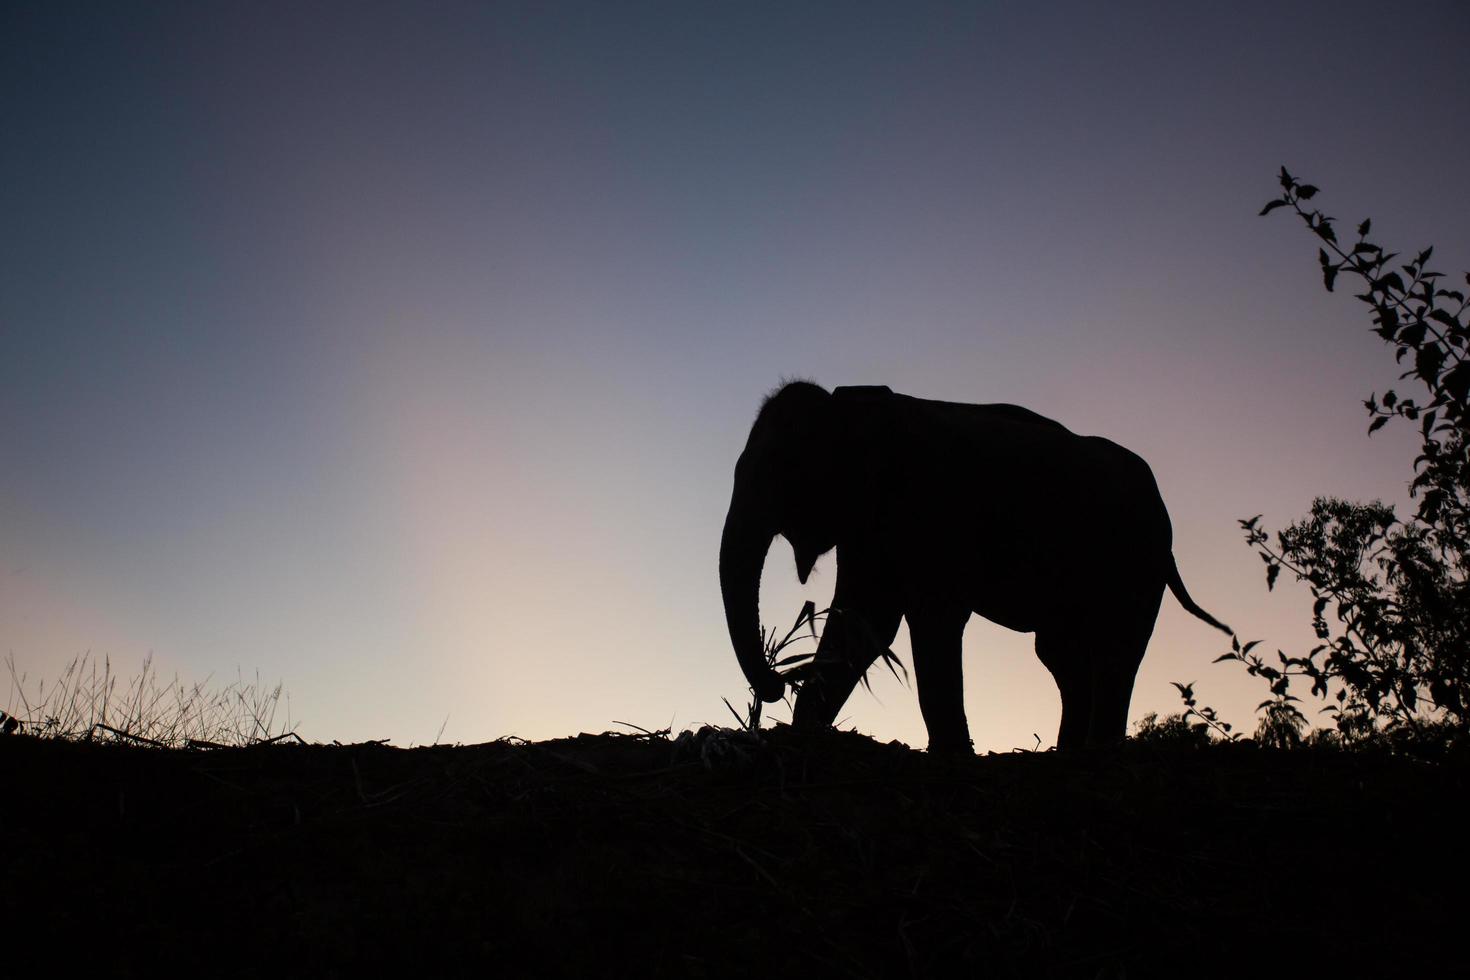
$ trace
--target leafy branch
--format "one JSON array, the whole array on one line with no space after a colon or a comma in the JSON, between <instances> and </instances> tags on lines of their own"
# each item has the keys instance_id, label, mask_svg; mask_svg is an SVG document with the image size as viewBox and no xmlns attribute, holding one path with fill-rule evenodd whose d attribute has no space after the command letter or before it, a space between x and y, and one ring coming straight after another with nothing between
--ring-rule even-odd
<instances>
[{"instance_id":1,"label":"leafy branch","mask_svg":"<svg viewBox=\"0 0 1470 980\"><path fill-rule=\"evenodd\" d=\"M1193 682L1189 683L1171 682L1178 691L1187 710L1180 717L1181 723L1188 725L1206 735L1212 734L1225 741L1238 741L1242 734L1233 731L1230 723L1220 719L1215 709L1207 705L1199 705L1193 689ZM1200 720L1191 724L1191 718Z\"/></svg>"},{"instance_id":2,"label":"leafy branch","mask_svg":"<svg viewBox=\"0 0 1470 980\"><path fill-rule=\"evenodd\" d=\"M1372 309L1373 332L1394 348L1396 364L1409 366L1398 377L1420 388L1407 397L1392 388L1364 400L1371 434L1397 418L1415 425L1422 443L1408 488L1416 510L1405 519L1380 502L1355 503L1329 497L1317 498L1308 517L1289 525L1272 539L1257 516L1238 523L1265 564L1268 590L1285 568L1313 594L1312 623L1319 643L1301 658L1278 651L1279 668L1268 663L1236 637L1220 660L1235 660L1268 683L1273 697L1260 705L1281 744L1291 743L1305 722L1289 689L1294 678L1310 679L1312 695L1325 699L1334 688L1336 703L1328 706L1343 737L1367 737L1378 731L1448 727L1463 732L1470 723L1470 439L1470 336L1465 293L1441 285L1444 275L1429 268L1433 248L1425 248L1407 263L1369 239L1371 220L1359 223L1355 242L1339 242L1334 219L1309 204L1320 192L1281 168L1281 194L1259 213L1289 208L1321 242L1317 263L1329 292L1343 274L1364 284L1357 298Z\"/></svg>"},{"instance_id":3,"label":"leafy branch","mask_svg":"<svg viewBox=\"0 0 1470 980\"><path fill-rule=\"evenodd\" d=\"M1449 492L1464 509L1467 502L1464 474L1441 471L1464 466L1465 439L1470 430L1470 366L1466 358L1470 337L1465 315L1470 302L1462 291L1438 286L1445 275L1427 268L1434 248L1424 248L1409 262L1393 267L1397 255L1368 240L1372 220L1365 219L1357 227L1357 239L1347 251L1338 242L1332 217L1302 205L1317 195L1317 187L1299 182L1283 167L1278 178L1284 192L1261 210L1260 215L1288 206L1324 244L1317 255L1325 287L1331 292L1342 271L1359 277L1368 288L1355 296L1373 309L1374 332L1394 347L1396 364L1410 357L1412 366L1400 375L1400 380L1415 379L1426 389L1427 401L1402 398L1392 388L1363 402L1370 416L1370 434L1395 417L1418 421L1425 452L1415 460L1416 474L1409 491L1420 498L1418 518L1432 524L1451 501L1439 495ZM1447 454L1456 449L1462 451L1458 459Z\"/></svg>"}]
</instances>

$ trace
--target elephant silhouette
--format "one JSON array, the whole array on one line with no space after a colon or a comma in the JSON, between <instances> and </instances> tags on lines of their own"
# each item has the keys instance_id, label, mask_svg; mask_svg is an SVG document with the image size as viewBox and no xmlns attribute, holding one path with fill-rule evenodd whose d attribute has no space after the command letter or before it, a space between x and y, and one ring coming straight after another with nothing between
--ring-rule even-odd
<instances>
[{"instance_id":1,"label":"elephant silhouette","mask_svg":"<svg viewBox=\"0 0 1470 980\"><path fill-rule=\"evenodd\" d=\"M1036 653L1055 679L1063 705L1057 744L1061 750L1122 740L1132 689L1166 587L1188 612L1226 633L1231 630L1197 605L1185 588L1172 555L1172 526L1152 472L1144 459L1105 438L1077 435L1059 423L1014 405L954 403L910 397L879 386L825 388L800 380L786 384L765 399L735 468L733 489L721 540L719 570L727 625L737 659L759 699L769 703L783 698L787 681L766 662L760 634L758 598L763 560L776 534L790 542L803 584L819 556L836 548L837 573L831 615L796 697L792 725L805 730L829 726L876 655L891 644L904 617L909 624L915 682L932 752L972 752L962 693L961 639L972 613L1019 632L1034 632Z\"/></svg>"}]
</instances>

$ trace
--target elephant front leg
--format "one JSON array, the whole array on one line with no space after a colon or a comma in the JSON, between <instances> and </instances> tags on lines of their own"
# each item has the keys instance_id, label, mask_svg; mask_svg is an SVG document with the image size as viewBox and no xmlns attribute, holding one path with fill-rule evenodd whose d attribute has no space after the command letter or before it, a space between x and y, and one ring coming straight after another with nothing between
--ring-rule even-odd
<instances>
[{"instance_id":1,"label":"elephant front leg","mask_svg":"<svg viewBox=\"0 0 1470 980\"><path fill-rule=\"evenodd\" d=\"M834 607L834 612L830 613L809 672L798 693L793 710L792 726L806 731L819 730L831 726L857 684L882 650L892 645L902 615L895 611L860 613Z\"/></svg>"},{"instance_id":2,"label":"elephant front leg","mask_svg":"<svg viewBox=\"0 0 1470 980\"><path fill-rule=\"evenodd\" d=\"M962 635L969 614L967 609L963 614L949 611L910 615L909 621L914 670L921 710L929 736L928 752L935 754L971 754L973 749L964 708L962 677Z\"/></svg>"}]
</instances>

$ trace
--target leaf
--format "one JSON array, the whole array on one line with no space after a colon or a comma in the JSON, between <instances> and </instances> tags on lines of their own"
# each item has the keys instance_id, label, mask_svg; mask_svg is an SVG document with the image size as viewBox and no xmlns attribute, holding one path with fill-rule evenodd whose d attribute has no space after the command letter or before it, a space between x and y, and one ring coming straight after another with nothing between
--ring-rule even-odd
<instances>
[{"instance_id":1,"label":"leaf","mask_svg":"<svg viewBox=\"0 0 1470 980\"><path fill-rule=\"evenodd\" d=\"M815 606L814 601L809 600L804 603L795 623L799 626L804 620L809 628L815 635L816 628L815 625Z\"/></svg>"},{"instance_id":2,"label":"leaf","mask_svg":"<svg viewBox=\"0 0 1470 980\"><path fill-rule=\"evenodd\" d=\"M1316 186L1308 184L1303 184L1298 187L1296 192L1299 199L1304 200L1308 200L1315 196L1319 190Z\"/></svg>"},{"instance_id":3,"label":"leaf","mask_svg":"<svg viewBox=\"0 0 1470 980\"><path fill-rule=\"evenodd\" d=\"M1358 227L1358 233L1360 237L1364 237L1369 233L1371 226L1371 219L1365 219Z\"/></svg>"},{"instance_id":4,"label":"leaf","mask_svg":"<svg viewBox=\"0 0 1470 980\"><path fill-rule=\"evenodd\" d=\"M1385 425L1388 420L1388 416L1382 416L1373 420L1370 424L1368 431L1370 435L1377 430Z\"/></svg>"},{"instance_id":5,"label":"leaf","mask_svg":"<svg viewBox=\"0 0 1470 980\"><path fill-rule=\"evenodd\" d=\"M742 729L747 728L747 720L741 717L728 700L727 698L722 698L722 699Z\"/></svg>"},{"instance_id":6,"label":"leaf","mask_svg":"<svg viewBox=\"0 0 1470 980\"><path fill-rule=\"evenodd\" d=\"M1418 349L1415 362L1415 373L1428 384L1432 386L1438 379L1440 369L1444 359L1444 354L1438 344L1426 344Z\"/></svg>"},{"instance_id":7,"label":"leaf","mask_svg":"<svg viewBox=\"0 0 1470 980\"><path fill-rule=\"evenodd\" d=\"M1268 591L1273 590L1275 581L1279 575L1281 566L1275 563L1268 565L1266 576Z\"/></svg>"},{"instance_id":8,"label":"leaf","mask_svg":"<svg viewBox=\"0 0 1470 980\"><path fill-rule=\"evenodd\" d=\"M1372 283L1372 288L1381 291L1385 291L1392 290L1400 294L1405 293L1405 286L1400 276L1395 272L1391 272Z\"/></svg>"},{"instance_id":9,"label":"leaf","mask_svg":"<svg viewBox=\"0 0 1470 980\"><path fill-rule=\"evenodd\" d=\"M908 684L907 670L900 659L889 649L885 648L881 654L883 661L894 677L906 685Z\"/></svg>"},{"instance_id":10,"label":"leaf","mask_svg":"<svg viewBox=\"0 0 1470 980\"><path fill-rule=\"evenodd\" d=\"M1454 402L1459 403L1463 411L1468 396L1470 396L1470 360L1461 360L1440 379L1440 384Z\"/></svg>"},{"instance_id":11,"label":"leaf","mask_svg":"<svg viewBox=\"0 0 1470 980\"><path fill-rule=\"evenodd\" d=\"M1284 199L1275 199L1266 204L1259 213L1258 216L1265 216L1275 209L1281 207L1286 206L1289 202Z\"/></svg>"},{"instance_id":12,"label":"leaf","mask_svg":"<svg viewBox=\"0 0 1470 980\"><path fill-rule=\"evenodd\" d=\"M1280 170L1279 178L1282 189L1290 190L1295 184L1295 180L1283 165Z\"/></svg>"}]
</instances>

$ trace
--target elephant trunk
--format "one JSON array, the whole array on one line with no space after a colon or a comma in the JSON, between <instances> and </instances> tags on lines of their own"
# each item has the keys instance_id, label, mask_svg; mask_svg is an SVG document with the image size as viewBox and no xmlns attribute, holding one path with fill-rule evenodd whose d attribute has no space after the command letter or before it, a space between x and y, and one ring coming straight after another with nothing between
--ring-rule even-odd
<instances>
[{"instance_id":1,"label":"elephant trunk","mask_svg":"<svg viewBox=\"0 0 1470 980\"><path fill-rule=\"evenodd\" d=\"M759 698L768 703L780 700L784 696L785 683L767 661L761 636L758 601L761 572L769 545L775 534L771 521L762 520L741 504L738 493L728 512L722 536L719 562L720 580L728 629L737 658L747 680Z\"/></svg>"}]
</instances>

